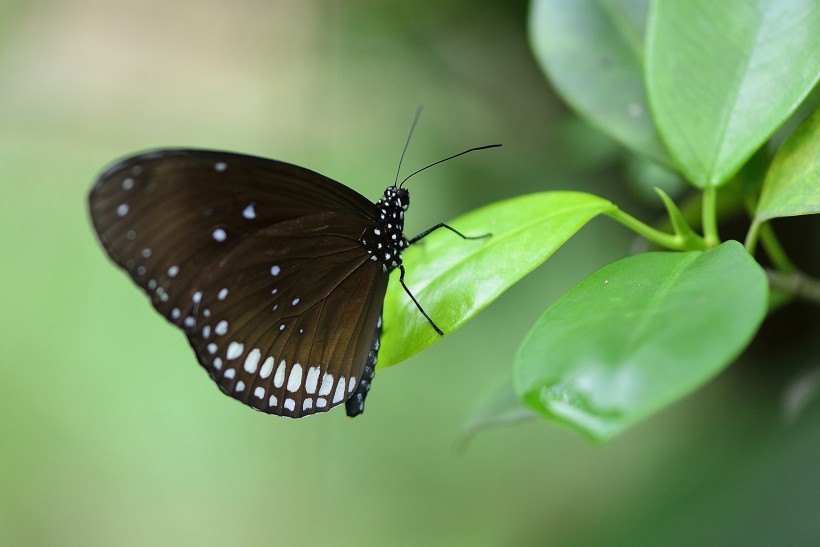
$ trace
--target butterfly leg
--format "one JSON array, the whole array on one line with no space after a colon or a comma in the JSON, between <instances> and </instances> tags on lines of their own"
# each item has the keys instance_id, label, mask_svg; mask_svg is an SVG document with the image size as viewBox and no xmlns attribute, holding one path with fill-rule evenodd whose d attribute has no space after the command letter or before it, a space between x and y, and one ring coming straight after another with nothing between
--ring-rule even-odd
<instances>
[{"instance_id":1,"label":"butterfly leg","mask_svg":"<svg viewBox=\"0 0 820 547\"><path fill-rule=\"evenodd\" d=\"M409 244L412 244L420 240L428 235L434 231L441 228L445 228L460 236L461 238L469 240L474 239L480 239L490 237L492 233L488 233L478 236L467 236L450 226L444 223L440 223L426 230L420 234L409 240Z\"/></svg>"},{"instance_id":2,"label":"butterfly leg","mask_svg":"<svg viewBox=\"0 0 820 547\"><path fill-rule=\"evenodd\" d=\"M426 319L439 335L443 336L443 332L435 323L425 311L416 299L407 286L404 281L405 271L403 264L399 264L398 266L400 270L400 282L405 291Z\"/></svg>"}]
</instances>

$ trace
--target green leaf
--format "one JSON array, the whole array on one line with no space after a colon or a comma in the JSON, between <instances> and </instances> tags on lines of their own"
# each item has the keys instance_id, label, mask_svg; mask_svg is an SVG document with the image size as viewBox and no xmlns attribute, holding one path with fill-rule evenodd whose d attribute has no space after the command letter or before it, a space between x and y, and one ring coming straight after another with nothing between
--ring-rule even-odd
<instances>
[{"instance_id":1,"label":"green leaf","mask_svg":"<svg viewBox=\"0 0 820 547\"><path fill-rule=\"evenodd\" d=\"M610 202L593 195L577 192L544 192L519 197L492 204L462 216L449 224L466 235L475 236L491 232L491 237L478 240L465 240L445 229L438 230L403 252L403 262L407 271L405 281L420 304L446 335L457 329L545 260L588 221L603 212L615 208ZM392 273L384 304L382 337L378 366L383 367L398 363L441 339L405 293L399 282L399 270Z\"/></svg>"},{"instance_id":2,"label":"green leaf","mask_svg":"<svg viewBox=\"0 0 820 547\"><path fill-rule=\"evenodd\" d=\"M598 441L608 440L643 418L698 388L728 365L750 341L766 313L767 285L764 272L737 241L729 241L710 251L647 253L614 262L588 277L547 310L530 331L517 352L514 374L516 391L526 404L546 417L568 424Z\"/></svg>"},{"instance_id":3,"label":"green leaf","mask_svg":"<svg viewBox=\"0 0 820 547\"><path fill-rule=\"evenodd\" d=\"M667 211L671 224L676 235L689 240L696 240L700 238L689 225L685 217L672 199L661 188L655 187L657 193L661 198Z\"/></svg>"},{"instance_id":4,"label":"green leaf","mask_svg":"<svg viewBox=\"0 0 820 547\"><path fill-rule=\"evenodd\" d=\"M820 109L804 122L784 143L776 155L767 173L755 216L755 222L759 223L772 218L820 213Z\"/></svg>"},{"instance_id":5,"label":"green leaf","mask_svg":"<svg viewBox=\"0 0 820 547\"><path fill-rule=\"evenodd\" d=\"M657 125L669 151L689 181L701 188L720 185L727 181L768 137L784 122L811 90L820 75L820 6L819 0L687 0L654 0L651 6L647 34L646 75L649 100Z\"/></svg>"},{"instance_id":6,"label":"green leaf","mask_svg":"<svg viewBox=\"0 0 820 547\"><path fill-rule=\"evenodd\" d=\"M670 162L650 115L643 84L643 34L648 0L602 0L595 2L571 0L537 0L532 3L529 21L530 41L537 59L548 77L564 100L577 112L614 139L633 151L665 163Z\"/></svg>"}]
</instances>

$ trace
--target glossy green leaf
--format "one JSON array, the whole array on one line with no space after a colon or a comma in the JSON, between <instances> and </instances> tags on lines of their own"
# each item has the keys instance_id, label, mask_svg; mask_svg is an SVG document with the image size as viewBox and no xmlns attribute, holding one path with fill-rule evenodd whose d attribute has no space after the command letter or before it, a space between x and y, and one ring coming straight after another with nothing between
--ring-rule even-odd
<instances>
[{"instance_id":1,"label":"glossy green leaf","mask_svg":"<svg viewBox=\"0 0 820 547\"><path fill-rule=\"evenodd\" d=\"M784 143L773 160L765 178L755 217L755 222L761 222L771 218L812 214L820 213L820 109L804 122Z\"/></svg>"},{"instance_id":2,"label":"glossy green leaf","mask_svg":"<svg viewBox=\"0 0 820 547\"><path fill-rule=\"evenodd\" d=\"M639 420L696 389L727 366L748 344L765 315L767 298L766 275L738 242L730 241L710 251L645 253L614 262L588 277L548 309L529 332L516 355L514 382L518 395L534 410L556 421L563 422L599 441L609 440Z\"/></svg>"},{"instance_id":3,"label":"glossy green leaf","mask_svg":"<svg viewBox=\"0 0 820 547\"><path fill-rule=\"evenodd\" d=\"M724 184L767 138L771 136L798 106L817 81L820 69L820 0L655 0L651 5L647 31L646 77L649 100L656 123L670 153L690 182L702 188Z\"/></svg>"},{"instance_id":4,"label":"glossy green leaf","mask_svg":"<svg viewBox=\"0 0 820 547\"><path fill-rule=\"evenodd\" d=\"M537 0L532 3L529 21L530 41L536 57L548 77L564 100L583 117L629 149L662 162L669 161L649 112L643 81L643 37L648 0L606 0L590 1L564 0Z\"/></svg>"},{"instance_id":5,"label":"glossy green leaf","mask_svg":"<svg viewBox=\"0 0 820 547\"><path fill-rule=\"evenodd\" d=\"M465 240L445 229L439 229L403 252L403 262L407 271L405 282L426 311L447 335L457 329L511 286L543 262L588 221L603 212L615 208L610 202L593 195L577 192L544 192L519 197L492 204L462 216L448 224L467 235L493 234L486 239ZM384 305L384 323L378 366L382 367L396 364L441 339L408 297L399 283L399 270L392 273Z\"/></svg>"}]
</instances>

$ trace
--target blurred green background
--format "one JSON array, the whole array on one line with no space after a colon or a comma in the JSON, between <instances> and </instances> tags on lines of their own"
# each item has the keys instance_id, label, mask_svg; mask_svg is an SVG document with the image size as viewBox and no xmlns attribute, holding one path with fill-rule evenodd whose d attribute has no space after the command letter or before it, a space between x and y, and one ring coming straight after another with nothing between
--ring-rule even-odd
<instances>
[{"instance_id":1,"label":"blurred green background","mask_svg":"<svg viewBox=\"0 0 820 547\"><path fill-rule=\"evenodd\" d=\"M537 422L486 430L459 452L460 431L475 407L508 379L515 349L536 318L557 297L597 268L630 252L635 240L607 218L594 221L540 268L459 332L401 365L379 372L364 415L352 421L340 411L294 422L257 413L221 395L197 364L183 336L158 317L138 290L106 259L92 232L85 208L86 194L99 170L116 158L148 147L175 146L219 148L273 157L310 167L377 199L392 177L416 103L426 107L405 162L405 172L470 146L501 142L506 146L457 160L413 178L409 235L497 199L551 188L595 192L649 221L661 212L625 179L639 170L623 151L574 117L556 97L534 63L526 38L526 1L334 1L2 0L0 4L0 338L0 545L636 545L804 545L820 539L820 411L815 403L796 420L784 419L782 394L802 371L758 344L716 382L605 446L592 446L568 430Z\"/></svg>"}]
</instances>

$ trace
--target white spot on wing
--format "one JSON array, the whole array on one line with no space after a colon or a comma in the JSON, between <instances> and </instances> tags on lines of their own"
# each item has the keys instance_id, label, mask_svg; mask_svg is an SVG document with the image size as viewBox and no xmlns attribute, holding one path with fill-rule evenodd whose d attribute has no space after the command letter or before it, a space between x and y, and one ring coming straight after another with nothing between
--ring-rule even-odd
<instances>
[{"instance_id":1,"label":"white spot on wing","mask_svg":"<svg viewBox=\"0 0 820 547\"><path fill-rule=\"evenodd\" d=\"M127 178L123 180L122 184L122 188L125 190L129 190L134 187L134 182L133 178Z\"/></svg>"},{"instance_id":2,"label":"white spot on wing","mask_svg":"<svg viewBox=\"0 0 820 547\"><path fill-rule=\"evenodd\" d=\"M338 403L342 401L344 397L345 393L344 388L345 390L345 378L341 377L338 382L334 394L333 399L333 403Z\"/></svg>"},{"instance_id":3,"label":"white spot on wing","mask_svg":"<svg viewBox=\"0 0 820 547\"><path fill-rule=\"evenodd\" d=\"M172 266L167 269L167 275L172 278L176 276L179 272L179 267L175 265Z\"/></svg>"},{"instance_id":4,"label":"white spot on wing","mask_svg":"<svg viewBox=\"0 0 820 547\"><path fill-rule=\"evenodd\" d=\"M248 373L252 374L256 372L261 355L261 351L258 347L249 352L244 363L244 368Z\"/></svg>"},{"instance_id":5,"label":"white spot on wing","mask_svg":"<svg viewBox=\"0 0 820 547\"><path fill-rule=\"evenodd\" d=\"M222 288L219 292L217 296L218 300L222 301L225 300L228 295L229 292L227 288Z\"/></svg>"},{"instance_id":6,"label":"white spot on wing","mask_svg":"<svg viewBox=\"0 0 820 547\"><path fill-rule=\"evenodd\" d=\"M324 398L319 398L316 400L316 404L317 408L323 408L327 406L327 400Z\"/></svg>"},{"instance_id":7,"label":"white spot on wing","mask_svg":"<svg viewBox=\"0 0 820 547\"><path fill-rule=\"evenodd\" d=\"M349 377L348 388L348 392L352 392L354 389L356 385L355 378L351 377L350 379Z\"/></svg>"},{"instance_id":8,"label":"white spot on wing","mask_svg":"<svg viewBox=\"0 0 820 547\"><path fill-rule=\"evenodd\" d=\"M201 300L202 294L199 290L192 295L192 301L195 303L199 303Z\"/></svg>"},{"instance_id":9,"label":"white spot on wing","mask_svg":"<svg viewBox=\"0 0 820 547\"><path fill-rule=\"evenodd\" d=\"M320 371L320 366L315 366L308 369L306 377L305 384L305 388L306 392L310 394L314 394L317 388Z\"/></svg>"},{"instance_id":10,"label":"white spot on wing","mask_svg":"<svg viewBox=\"0 0 820 547\"><path fill-rule=\"evenodd\" d=\"M235 377L235 373L236 373L235 369L231 368L225 371L224 376L225 378L232 379Z\"/></svg>"},{"instance_id":11,"label":"white spot on wing","mask_svg":"<svg viewBox=\"0 0 820 547\"><path fill-rule=\"evenodd\" d=\"M281 271L281 268L277 265L273 265L270 270L272 276L278 276Z\"/></svg>"},{"instance_id":12,"label":"white spot on wing","mask_svg":"<svg viewBox=\"0 0 820 547\"><path fill-rule=\"evenodd\" d=\"M214 343L209 343L207 346L207 351L211 354L215 354L218 348L218 346Z\"/></svg>"},{"instance_id":13,"label":"white spot on wing","mask_svg":"<svg viewBox=\"0 0 820 547\"><path fill-rule=\"evenodd\" d=\"M283 360L281 360L279 365L274 376L274 387L281 388L284 383L285 376L286 362Z\"/></svg>"},{"instance_id":14,"label":"white spot on wing","mask_svg":"<svg viewBox=\"0 0 820 547\"><path fill-rule=\"evenodd\" d=\"M247 219L253 219L256 217L256 213L254 207L255 203L250 203L250 204L246 206L242 213L243 217Z\"/></svg>"},{"instance_id":15,"label":"white spot on wing","mask_svg":"<svg viewBox=\"0 0 820 547\"><path fill-rule=\"evenodd\" d=\"M231 360L235 359L241 355L244 349L244 344L240 343L234 341L229 344L226 354L226 359Z\"/></svg>"},{"instance_id":16,"label":"white spot on wing","mask_svg":"<svg viewBox=\"0 0 820 547\"><path fill-rule=\"evenodd\" d=\"M271 395L269 399L269 406L273 407L277 406L278 402L278 400L276 396L275 395Z\"/></svg>"},{"instance_id":17,"label":"white spot on wing","mask_svg":"<svg viewBox=\"0 0 820 547\"><path fill-rule=\"evenodd\" d=\"M313 404L313 399L309 398L303 400L302 411L307 410L312 408Z\"/></svg>"},{"instance_id":18,"label":"white spot on wing","mask_svg":"<svg viewBox=\"0 0 820 547\"><path fill-rule=\"evenodd\" d=\"M128 204L124 203L122 203L117 207L116 212L118 216L123 217L129 212L129 208Z\"/></svg>"},{"instance_id":19,"label":"white spot on wing","mask_svg":"<svg viewBox=\"0 0 820 547\"><path fill-rule=\"evenodd\" d=\"M223 363L221 359L222 358L217 357L213 359L213 365L216 370L221 370Z\"/></svg>"},{"instance_id":20,"label":"white spot on wing","mask_svg":"<svg viewBox=\"0 0 820 547\"><path fill-rule=\"evenodd\" d=\"M332 388L333 382L333 375L327 372L323 375L321 384L319 390L319 395L323 395L325 396L330 394Z\"/></svg>"},{"instance_id":21,"label":"white spot on wing","mask_svg":"<svg viewBox=\"0 0 820 547\"><path fill-rule=\"evenodd\" d=\"M227 333L228 329L228 322L225 320L223 320L218 323L214 329L214 332L218 335L223 335Z\"/></svg>"},{"instance_id":22,"label":"white spot on wing","mask_svg":"<svg viewBox=\"0 0 820 547\"><path fill-rule=\"evenodd\" d=\"M214 169L218 172L223 172L227 169L227 164L224 162L218 162L214 165Z\"/></svg>"},{"instance_id":23,"label":"white spot on wing","mask_svg":"<svg viewBox=\"0 0 820 547\"><path fill-rule=\"evenodd\" d=\"M220 228L216 228L212 233L212 236L215 241L220 242L224 242L227 236L226 231Z\"/></svg>"},{"instance_id":24,"label":"white spot on wing","mask_svg":"<svg viewBox=\"0 0 820 547\"><path fill-rule=\"evenodd\" d=\"M265 394L265 389L261 386L255 388L254 392L254 396L260 399L264 398Z\"/></svg>"},{"instance_id":25,"label":"white spot on wing","mask_svg":"<svg viewBox=\"0 0 820 547\"><path fill-rule=\"evenodd\" d=\"M293 392L297 391L301 387L302 379L302 368L299 363L295 363L289 375L287 385L287 391Z\"/></svg>"},{"instance_id":26,"label":"white spot on wing","mask_svg":"<svg viewBox=\"0 0 820 547\"><path fill-rule=\"evenodd\" d=\"M284 406L287 410L293 411L295 408L295 400L291 398L287 398L285 401Z\"/></svg>"},{"instance_id":27,"label":"white spot on wing","mask_svg":"<svg viewBox=\"0 0 820 547\"><path fill-rule=\"evenodd\" d=\"M241 392L243 391L245 387L245 383L242 381L238 381L235 387L236 392Z\"/></svg>"},{"instance_id":28,"label":"white spot on wing","mask_svg":"<svg viewBox=\"0 0 820 547\"><path fill-rule=\"evenodd\" d=\"M268 356L264 362L260 370L260 376L263 380L267 378L271 375L274 365L274 360L272 356Z\"/></svg>"}]
</instances>

